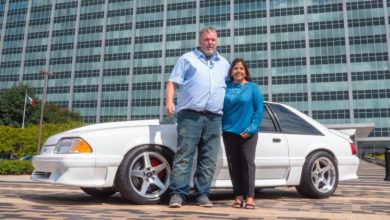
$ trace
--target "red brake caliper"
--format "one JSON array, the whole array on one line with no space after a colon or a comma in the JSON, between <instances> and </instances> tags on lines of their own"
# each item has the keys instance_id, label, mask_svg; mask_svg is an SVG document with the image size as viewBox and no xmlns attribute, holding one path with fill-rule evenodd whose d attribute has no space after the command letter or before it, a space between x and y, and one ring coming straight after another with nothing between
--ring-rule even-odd
<instances>
[{"instance_id":1,"label":"red brake caliper","mask_svg":"<svg viewBox=\"0 0 390 220\"><path fill-rule=\"evenodd\" d=\"M161 162L154 158L153 159L152 157L151 162L152 167L155 167L161 164ZM160 179L161 179L165 176L165 172L160 172L157 174Z\"/></svg>"}]
</instances>

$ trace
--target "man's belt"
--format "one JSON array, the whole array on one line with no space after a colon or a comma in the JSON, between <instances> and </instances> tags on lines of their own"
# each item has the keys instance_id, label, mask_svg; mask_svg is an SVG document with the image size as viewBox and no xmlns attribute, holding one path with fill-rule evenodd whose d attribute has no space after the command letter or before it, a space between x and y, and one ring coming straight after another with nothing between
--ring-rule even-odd
<instances>
[{"instance_id":1,"label":"man's belt","mask_svg":"<svg viewBox=\"0 0 390 220\"><path fill-rule=\"evenodd\" d=\"M180 111L187 112L193 112L202 114L207 115L205 114L210 114L219 115L219 114L206 110L199 111L191 109L184 109Z\"/></svg>"}]
</instances>

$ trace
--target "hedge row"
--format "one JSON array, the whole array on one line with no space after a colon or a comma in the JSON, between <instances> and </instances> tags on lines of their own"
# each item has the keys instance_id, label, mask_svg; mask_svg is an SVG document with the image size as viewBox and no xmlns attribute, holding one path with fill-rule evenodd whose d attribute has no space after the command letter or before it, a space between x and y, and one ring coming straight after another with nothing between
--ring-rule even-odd
<instances>
[{"instance_id":1,"label":"hedge row","mask_svg":"<svg viewBox=\"0 0 390 220\"><path fill-rule=\"evenodd\" d=\"M33 155L37 153L37 146L39 127L38 125L30 125L23 129L0 125L0 157L4 157L9 158L4 155L11 155L11 158L20 158L27 155ZM72 122L72 121L65 124L44 124L42 131L42 144L48 137L63 131L82 126L81 122Z\"/></svg>"},{"instance_id":2,"label":"hedge row","mask_svg":"<svg viewBox=\"0 0 390 220\"><path fill-rule=\"evenodd\" d=\"M33 168L31 160L0 160L0 175L14 175L31 174L33 170Z\"/></svg>"}]
</instances>

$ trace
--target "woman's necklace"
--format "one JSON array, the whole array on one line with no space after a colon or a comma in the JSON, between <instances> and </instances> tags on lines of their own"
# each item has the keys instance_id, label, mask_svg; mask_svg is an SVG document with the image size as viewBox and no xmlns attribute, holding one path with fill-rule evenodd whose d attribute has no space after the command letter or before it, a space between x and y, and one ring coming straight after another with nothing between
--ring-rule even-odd
<instances>
[{"instance_id":1,"label":"woman's necklace","mask_svg":"<svg viewBox=\"0 0 390 220\"><path fill-rule=\"evenodd\" d=\"M232 83L232 86L230 90L230 99L232 103L235 102L235 101L238 97L246 84L240 84Z\"/></svg>"}]
</instances>

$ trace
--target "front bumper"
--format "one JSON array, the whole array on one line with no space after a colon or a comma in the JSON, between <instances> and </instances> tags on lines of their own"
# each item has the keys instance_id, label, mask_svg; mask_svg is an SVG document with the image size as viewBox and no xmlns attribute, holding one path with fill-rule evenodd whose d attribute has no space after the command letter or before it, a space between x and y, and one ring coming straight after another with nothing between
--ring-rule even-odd
<instances>
[{"instance_id":1,"label":"front bumper","mask_svg":"<svg viewBox=\"0 0 390 220\"><path fill-rule=\"evenodd\" d=\"M47 155L43 154L43 155L34 156L32 162L34 170L31 177L33 181L43 182L56 184L69 185L81 187L109 187L113 186L116 172L121 160L121 158L113 156L97 156L93 154L65 154L57 155L51 154Z\"/></svg>"}]
</instances>

